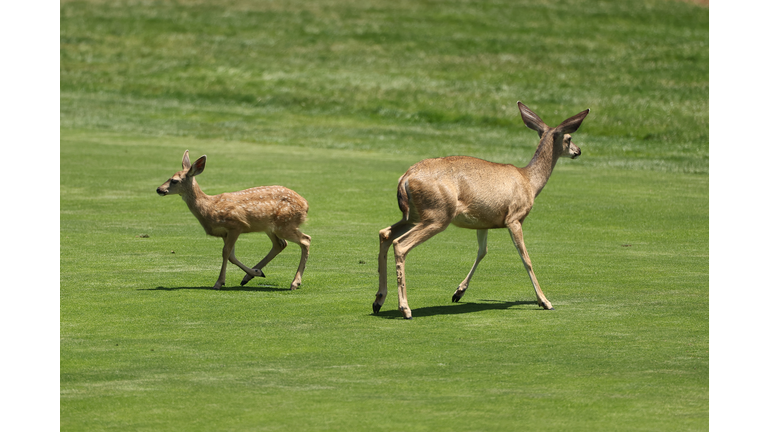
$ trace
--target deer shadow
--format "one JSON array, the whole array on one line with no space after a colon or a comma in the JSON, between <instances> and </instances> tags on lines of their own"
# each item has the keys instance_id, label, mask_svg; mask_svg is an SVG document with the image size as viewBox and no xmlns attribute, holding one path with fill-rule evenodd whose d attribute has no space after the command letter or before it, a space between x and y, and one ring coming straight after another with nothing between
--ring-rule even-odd
<instances>
[{"instance_id":1,"label":"deer shadow","mask_svg":"<svg viewBox=\"0 0 768 432\"><path fill-rule=\"evenodd\" d=\"M412 309L412 313L413 317L422 317L440 315L446 315L470 313L488 310L502 310L524 305L537 305L537 301L521 301L507 302L495 300L479 300L486 303L464 302L448 304L441 306L431 306ZM391 319L402 318L403 316L399 310L393 309L394 310L382 311L377 314L370 313L370 315L386 319Z\"/></svg>"},{"instance_id":2,"label":"deer shadow","mask_svg":"<svg viewBox=\"0 0 768 432\"><path fill-rule=\"evenodd\" d=\"M205 286L191 287L187 286L177 287L168 287L160 286L153 288L140 288L136 290L159 291L167 291L190 290L202 290L219 291L230 292L234 291L253 292L269 292L290 291L290 288L281 288L276 285L268 284L261 284L254 286L225 286L218 290L216 290L210 286Z\"/></svg>"}]
</instances>

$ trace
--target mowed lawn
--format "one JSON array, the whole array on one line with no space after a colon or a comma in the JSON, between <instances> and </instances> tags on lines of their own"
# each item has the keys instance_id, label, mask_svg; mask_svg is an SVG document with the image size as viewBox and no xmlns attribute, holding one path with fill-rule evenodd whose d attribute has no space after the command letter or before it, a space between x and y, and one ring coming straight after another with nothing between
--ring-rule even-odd
<instances>
[{"instance_id":1,"label":"mowed lawn","mask_svg":"<svg viewBox=\"0 0 768 432\"><path fill-rule=\"evenodd\" d=\"M572 2L284 2L61 2L60 416L62 430L700 430L708 428L708 239L708 10L699 6L674 1ZM406 262L412 321L405 321L397 310L394 268L390 268L389 298L377 316L370 309L377 287L378 231L401 218L394 195L398 177L422 158L462 154L523 166L530 160L539 138L523 125L514 102L521 100L552 126L586 108L593 109L573 139L583 149L580 159L560 161L523 227L536 274L555 311L542 310L506 229L489 232L489 250L461 303L450 303L453 292L473 264L477 246L474 232L452 227L412 251ZM310 202L309 220L302 228L313 240L302 289L288 291L299 260L299 248L292 244L263 270L267 277L239 287L242 272L231 264L225 290L211 290L221 264L221 239L208 237L178 196L159 197L154 190L177 170L185 149L193 159L206 153L209 162L197 181L208 195L277 183L297 191ZM246 234L238 241L237 255L252 266L270 249L264 234Z\"/></svg>"}]
</instances>

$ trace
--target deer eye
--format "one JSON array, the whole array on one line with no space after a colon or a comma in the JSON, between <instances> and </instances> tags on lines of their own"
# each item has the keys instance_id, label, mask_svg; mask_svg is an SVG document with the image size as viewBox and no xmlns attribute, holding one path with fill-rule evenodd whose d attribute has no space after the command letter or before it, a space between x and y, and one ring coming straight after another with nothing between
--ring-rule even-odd
<instances>
[{"instance_id":1,"label":"deer eye","mask_svg":"<svg viewBox=\"0 0 768 432\"><path fill-rule=\"evenodd\" d=\"M178 184L180 181L177 179L171 179L171 184Z\"/></svg>"}]
</instances>

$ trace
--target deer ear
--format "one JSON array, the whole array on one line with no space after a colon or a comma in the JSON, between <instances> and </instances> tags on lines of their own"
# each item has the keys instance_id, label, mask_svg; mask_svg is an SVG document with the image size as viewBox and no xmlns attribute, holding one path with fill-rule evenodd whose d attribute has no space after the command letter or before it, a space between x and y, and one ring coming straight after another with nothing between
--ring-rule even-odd
<instances>
[{"instance_id":1,"label":"deer ear","mask_svg":"<svg viewBox=\"0 0 768 432\"><path fill-rule=\"evenodd\" d=\"M195 176L201 174L204 170L207 158L205 154L199 158L193 163L188 171L187 175L191 176Z\"/></svg>"},{"instance_id":2,"label":"deer ear","mask_svg":"<svg viewBox=\"0 0 768 432\"><path fill-rule=\"evenodd\" d=\"M189 157L189 152L187 149L184 153L182 160L182 168L184 169L188 169L192 166L191 165Z\"/></svg>"},{"instance_id":3,"label":"deer ear","mask_svg":"<svg viewBox=\"0 0 768 432\"><path fill-rule=\"evenodd\" d=\"M569 134L577 131L583 121L589 113L591 111L588 109L583 111L576 115L569 118L564 121L556 128L557 132L565 134L567 133Z\"/></svg>"},{"instance_id":4,"label":"deer ear","mask_svg":"<svg viewBox=\"0 0 768 432\"><path fill-rule=\"evenodd\" d=\"M532 111L526 106L519 101L518 100L517 104L521 114L523 120L525 125L531 129L537 131L540 137L545 130L549 129L549 127Z\"/></svg>"}]
</instances>

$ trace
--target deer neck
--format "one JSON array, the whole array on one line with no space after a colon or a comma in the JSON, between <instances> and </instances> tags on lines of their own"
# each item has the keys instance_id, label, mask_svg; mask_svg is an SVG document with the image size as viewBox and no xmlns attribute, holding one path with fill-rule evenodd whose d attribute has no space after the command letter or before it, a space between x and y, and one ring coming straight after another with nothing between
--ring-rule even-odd
<instances>
[{"instance_id":1,"label":"deer neck","mask_svg":"<svg viewBox=\"0 0 768 432\"><path fill-rule=\"evenodd\" d=\"M191 211L198 219L202 220L203 216L207 213L208 202L209 196L204 193L199 186L193 177L191 184L187 187L184 190L181 194L182 198L186 203Z\"/></svg>"},{"instance_id":2,"label":"deer neck","mask_svg":"<svg viewBox=\"0 0 768 432\"><path fill-rule=\"evenodd\" d=\"M552 173L560 155L554 151L554 135L552 131L548 131L542 135L538 148L533 157L527 166L522 169L529 180L536 197L542 191Z\"/></svg>"}]
</instances>

